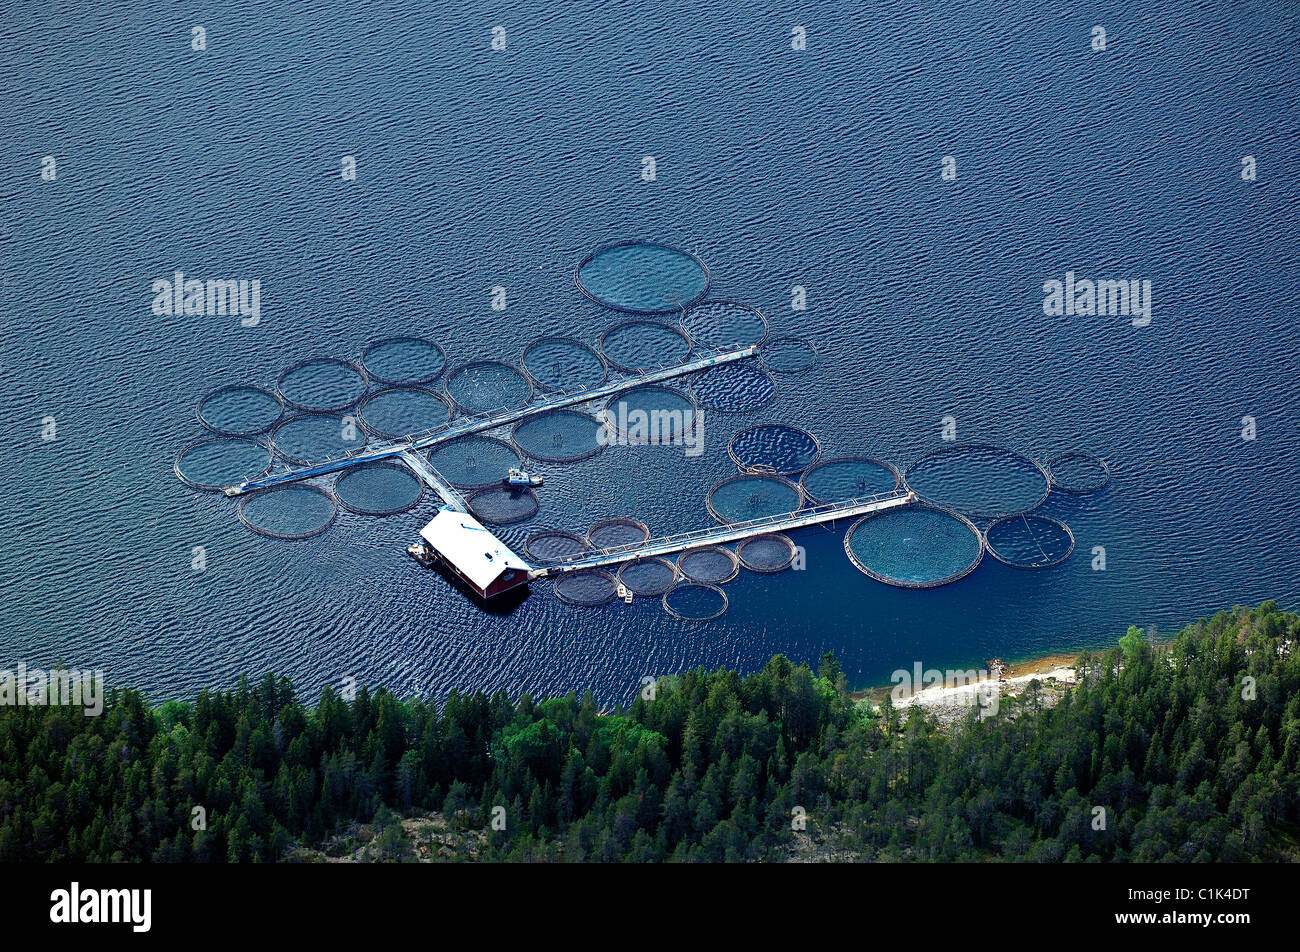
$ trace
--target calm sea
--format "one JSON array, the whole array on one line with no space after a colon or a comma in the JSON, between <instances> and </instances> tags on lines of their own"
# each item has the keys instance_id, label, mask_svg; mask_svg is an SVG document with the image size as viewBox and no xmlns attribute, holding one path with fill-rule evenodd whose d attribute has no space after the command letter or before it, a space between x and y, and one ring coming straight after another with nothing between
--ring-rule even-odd
<instances>
[{"instance_id":1,"label":"calm sea","mask_svg":"<svg viewBox=\"0 0 1300 952\"><path fill-rule=\"evenodd\" d=\"M702 665L755 670L777 651L810 662L835 651L854 684L885 681L896 667L955 665L1114 642L1130 623L1164 631L1236 603L1299 603L1300 347L1300 17L1292 4L795 3L237 2L189 6L142 0L129 4L29 3L5 8L0 38L5 74L2 113L4 528L0 557L0 665L96 667L160 700L269 670L290 675L309 695L345 677L439 698L453 688L545 693L591 688L603 702L629 701L642 678ZM543 583L509 616L486 615L403 553L435 506L381 520L347 514L315 540L280 543L250 534L227 499L186 489L171 472L177 450L202 436L194 405L213 386L247 379L270 386L284 366L315 353L355 358L369 340L408 332L440 340L451 360L518 357L533 338L560 333L592 341L619 317L578 294L571 270L596 245L625 238L657 239L692 251L710 266L714 295L760 306L775 329L814 339L822 359L811 373L778 379L777 399L758 414L710 418L704 455L619 449L548 473L540 516L504 534L513 544L543 525L583 529L601 516L635 515L660 533L709 524L707 488L734 471L725 443L738 428L770 419L811 429L830 455L870 453L904 464L939 446L941 417L955 416L960 439L1003 442L1041 456L1072 449L1106 456L1115 478L1104 494L1052 505L1079 538L1075 556L1054 571L1022 573L988 560L962 582L929 592L891 589L860 575L842 553L843 526L802 531L807 570L733 581L726 615L695 627L666 616L655 600L578 611L557 601ZM262 320L153 316L151 283L179 269L194 277L260 279ZM1042 284L1066 275L1151 281L1152 322L1135 328L1126 316L1044 316ZM807 288L807 311L791 310L791 286ZM508 288L506 313L489 307L495 285ZM341 179L342 156L357 158L356 182ZM941 180L943 156L956 158L957 180ZM1090 49L1093 26L1105 26L1107 49ZM208 568L192 572L191 549L202 545ZM57 439L40 440L44 417L56 418ZM1256 181L1242 180L1242 157L1255 157ZM493 26L506 28L506 49L491 50ZM645 155L655 156L656 181L641 180ZM56 180L42 180L43 157L56 158ZM1108 567L1094 572L1090 552L1100 544ZM206 50L191 49L193 27L204 27ZM791 49L794 27L805 28L807 49Z\"/></svg>"}]
</instances>

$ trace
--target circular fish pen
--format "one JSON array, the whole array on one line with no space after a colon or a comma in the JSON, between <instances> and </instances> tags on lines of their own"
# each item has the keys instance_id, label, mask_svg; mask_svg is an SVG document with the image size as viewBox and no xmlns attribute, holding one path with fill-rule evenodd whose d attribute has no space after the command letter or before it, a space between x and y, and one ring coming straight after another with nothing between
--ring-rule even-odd
<instances>
[{"instance_id":1,"label":"circular fish pen","mask_svg":"<svg viewBox=\"0 0 1300 952\"><path fill-rule=\"evenodd\" d=\"M357 413L367 429L378 435L396 439L425 435L445 427L451 420L452 410L446 401L434 391L417 387L393 387L371 393L361 403Z\"/></svg>"},{"instance_id":2,"label":"circular fish pen","mask_svg":"<svg viewBox=\"0 0 1300 952\"><path fill-rule=\"evenodd\" d=\"M679 576L690 581L716 585L731 581L739 574L739 560L732 550L719 546L707 545L686 550L679 555L676 564L676 569Z\"/></svg>"},{"instance_id":3,"label":"circular fish pen","mask_svg":"<svg viewBox=\"0 0 1300 952\"><path fill-rule=\"evenodd\" d=\"M520 408L526 405L533 396L532 385L522 371L507 362L489 359L472 361L462 364L450 372L446 386L447 394L458 408L470 415L481 416Z\"/></svg>"},{"instance_id":4,"label":"circular fish pen","mask_svg":"<svg viewBox=\"0 0 1300 952\"><path fill-rule=\"evenodd\" d=\"M570 337L546 337L533 342L522 352L521 367L537 389L559 393L577 392L596 388L606 381L608 374L608 368L601 356L587 344Z\"/></svg>"},{"instance_id":5,"label":"circular fish pen","mask_svg":"<svg viewBox=\"0 0 1300 952\"><path fill-rule=\"evenodd\" d=\"M413 509L420 503L423 495L423 484L405 465L387 461L377 461L359 465L340 472L334 480L334 495L341 507L359 515L385 517Z\"/></svg>"},{"instance_id":6,"label":"circular fish pen","mask_svg":"<svg viewBox=\"0 0 1300 952\"><path fill-rule=\"evenodd\" d=\"M353 455L363 450L367 439L365 431L357 419L333 413L307 413L290 417L279 424L272 435L271 443L276 452L289 462L298 465L308 465Z\"/></svg>"},{"instance_id":7,"label":"circular fish pen","mask_svg":"<svg viewBox=\"0 0 1300 952\"><path fill-rule=\"evenodd\" d=\"M1092 455L1079 452L1067 452L1056 456L1049 460L1046 467L1053 487L1069 494L1085 494L1098 491L1106 486L1110 479L1110 469L1105 461Z\"/></svg>"},{"instance_id":8,"label":"circular fish pen","mask_svg":"<svg viewBox=\"0 0 1300 952\"><path fill-rule=\"evenodd\" d=\"M586 540L577 534L564 530L548 529L535 532L527 537L524 548L530 563L541 566L553 565L581 555L587 548Z\"/></svg>"},{"instance_id":9,"label":"circular fish pen","mask_svg":"<svg viewBox=\"0 0 1300 952\"><path fill-rule=\"evenodd\" d=\"M807 498L815 504L830 504L892 492L901 486L902 478L896 467L885 461L873 457L851 456L821 461L806 471L800 479L800 487Z\"/></svg>"},{"instance_id":10,"label":"circular fish pen","mask_svg":"<svg viewBox=\"0 0 1300 952\"><path fill-rule=\"evenodd\" d=\"M199 422L206 428L221 435L237 437L253 436L267 432L278 422L284 411L284 402L279 394L254 385L226 385L210 392L200 400L196 412Z\"/></svg>"},{"instance_id":11,"label":"circular fish pen","mask_svg":"<svg viewBox=\"0 0 1300 952\"><path fill-rule=\"evenodd\" d=\"M703 622L719 618L728 608L728 598L722 589L714 585L695 582L682 582L662 595L662 604L665 611L669 614L684 621Z\"/></svg>"},{"instance_id":12,"label":"circular fish pen","mask_svg":"<svg viewBox=\"0 0 1300 952\"><path fill-rule=\"evenodd\" d=\"M720 352L734 351L755 345L760 345L768 338L769 328L767 320L760 310L751 306L731 301L711 300L698 303L682 312L681 324L691 340L699 346Z\"/></svg>"},{"instance_id":13,"label":"circular fish pen","mask_svg":"<svg viewBox=\"0 0 1300 952\"><path fill-rule=\"evenodd\" d=\"M273 538L290 540L310 538L323 532L332 524L337 514L337 503L330 493L311 484L298 483L260 491L242 498L238 510L238 518L249 528L259 534Z\"/></svg>"},{"instance_id":14,"label":"circular fish pen","mask_svg":"<svg viewBox=\"0 0 1300 952\"><path fill-rule=\"evenodd\" d=\"M500 484L505 480L508 470L522 465L522 456L514 446L497 438L481 435L471 435L447 441L432 448L427 457L431 467L454 486L461 489L477 489Z\"/></svg>"},{"instance_id":15,"label":"circular fish pen","mask_svg":"<svg viewBox=\"0 0 1300 952\"><path fill-rule=\"evenodd\" d=\"M760 367L751 362L734 362L714 366L702 372L690 382L690 389L699 406L707 410L723 413L743 413L758 410L770 403L776 392L775 383L770 375Z\"/></svg>"},{"instance_id":16,"label":"circular fish pen","mask_svg":"<svg viewBox=\"0 0 1300 952\"><path fill-rule=\"evenodd\" d=\"M342 359L327 357L316 357L300 361L285 369L278 377L276 388L285 403L299 410L309 412L338 412L353 407L368 389L368 379L364 370L358 365Z\"/></svg>"},{"instance_id":17,"label":"circular fish pen","mask_svg":"<svg viewBox=\"0 0 1300 952\"><path fill-rule=\"evenodd\" d=\"M766 533L745 539L737 547L736 554L740 564L749 571L766 574L774 574L787 570L793 563L798 549L788 536L780 533Z\"/></svg>"},{"instance_id":18,"label":"circular fish pen","mask_svg":"<svg viewBox=\"0 0 1300 952\"><path fill-rule=\"evenodd\" d=\"M471 514L482 523L502 526L524 522L535 516L539 509L538 497L531 489L501 485L477 490L466 499L466 504Z\"/></svg>"},{"instance_id":19,"label":"circular fish pen","mask_svg":"<svg viewBox=\"0 0 1300 952\"><path fill-rule=\"evenodd\" d=\"M587 541L590 547L597 550L641 544L650 537L649 527L641 521L628 517L614 517L596 522L590 528L587 535Z\"/></svg>"},{"instance_id":20,"label":"circular fish pen","mask_svg":"<svg viewBox=\"0 0 1300 952\"><path fill-rule=\"evenodd\" d=\"M548 411L521 421L512 428L511 440L520 451L531 459L544 462L561 463L573 462L595 456L605 449L606 444L599 439L603 429L601 422L590 415L572 409L558 409Z\"/></svg>"},{"instance_id":21,"label":"circular fish pen","mask_svg":"<svg viewBox=\"0 0 1300 952\"><path fill-rule=\"evenodd\" d=\"M885 510L865 516L851 526L845 536L844 547L849 558L863 574L886 584L916 589L940 586L960 579L976 569L985 550L980 532L970 520L956 512L922 504Z\"/></svg>"},{"instance_id":22,"label":"circular fish pen","mask_svg":"<svg viewBox=\"0 0 1300 952\"><path fill-rule=\"evenodd\" d=\"M724 524L735 524L799 511L803 501L799 487L788 479L770 475L737 475L724 480L714 485L706 498L706 507L715 520Z\"/></svg>"},{"instance_id":23,"label":"circular fish pen","mask_svg":"<svg viewBox=\"0 0 1300 952\"><path fill-rule=\"evenodd\" d=\"M621 565L616 579L635 595L647 597L658 596L667 592L678 581L674 564L662 558L651 557L632 561Z\"/></svg>"},{"instance_id":24,"label":"circular fish pen","mask_svg":"<svg viewBox=\"0 0 1300 952\"><path fill-rule=\"evenodd\" d=\"M805 339L790 334L768 339L760 350L760 360L769 371L782 374L799 373L810 369L816 364L818 355L814 345Z\"/></svg>"},{"instance_id":25,"label":"circular fish pen","mask_svg":"<svg viewBox=\"0 0 1300 952\"><path fill-rule=\"evenodd\" d=\"M697 406L690 397L673 388L656 385L649 385L636 388L611 396L607 402L602 415L605 425L614 431L621 443L631 445L680 445L689 433L696 429Z\"/></svg>"},{"instance_id":26,"label":"circular fish pen","mask_svg":"<svg viewBox=\"0 0 1300 952\"><path fill-rule=\"evenodd\" d=\"M937 507L952 509L972 518L997 518L1033 510L1045 501L1050 491L1050 477L1046 469L1037 462L1018 452L991 444L975 443L948 446L927 455L910 465L904 473L904 484L921 499Z\"/></svg>"},{"instance_id":27,"label":"circular fish pen","mask_svg":"<svg viewBox=\"0 0 1300 952\"><path fill-rule=\"evenodd\" d=\"M374 341L367 346L360 357L360 364L370 379L384 385L416 385L433 383L441 377L446 367L446 355L441 346L434 341L412 336L397 336Z\"/></svg>"},{"instance_id":28,"label":"circular fish pen","mask_svg":"<svg viewBox=\"0 0 1300 952\"><path fill-rule=\"evenodd\" d=\"M554 584L555 595L566 603L581 607L594 607L606 604L614 599L617 591L617 583L614 577L601 569L585 569L559 575Z\"/></svg>"},{"instance_id":29,"label":"circular fish pen","mask_svg":"<svg viewBox=\"0 0 1300 952\"><path fill-rule=\"evenodd\" d=\"M196 490L215 491L266 475L272 467L272 450L259 441L246 438L220 436L207 439L187 446L178 453L173 466L176 476L186 485Z\"/></svg>"},{"instance_id":30,"label":"circular fish pen","mask_svg":"<svg viewBox=\"0 0 1300 952\"><path fill-rule=\"evenodd\" d=\"M994 521L985 531L985 544L989 553L999 561L1014 568L1033 569L1046 568L1061 564L1069 557L1075 546L1075 538L1068 526L1057 520L1034 514L1018 514Z\"/></svg>"},{"instance_id":31,"label":"circular fish pen","mask_svg":"<svg viewBox=\"0 0 1300 952\"><path fill-rule=\"evenodd\" d=\"M626 373L642 373L680 365L689 358L692 345L685 332L674 326L656 320L636 319L613 325L602 334L598 343L600 353L608 364Z\"/></svg>"},{"instance_id":32,"label":"circular fish pen","mask_svg":"<svg viewBox=\"0 0 1300 952\"><path fill-rule=\"evenodd\" d=\"M612 243L596 249L578 264L574 273L575 284L584 295L601 306L629 313L644 314L669 313L688 306L705 296L709 285L708 270L701 260L690 253L656 243L629 240Z\"/></svg>"},{"instance_id":33,"label":"circular fish pen","mask_svg":"<svg viewBox=\"0 0 1300 952\"><path fill-rule=\"evenodd\" d=\"M728 452L740 471L747 474L762 473L784 476L797 476L818 461L822 448L816 437L801 428L780 424L761 424L739 431L728 444Z\"/></svg>"}]
</instances>

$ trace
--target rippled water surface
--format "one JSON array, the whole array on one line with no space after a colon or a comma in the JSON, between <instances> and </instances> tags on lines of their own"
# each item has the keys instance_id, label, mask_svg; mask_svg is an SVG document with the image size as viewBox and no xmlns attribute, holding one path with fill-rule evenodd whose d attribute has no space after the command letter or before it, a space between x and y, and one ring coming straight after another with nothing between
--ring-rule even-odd
<instances>
[{"instance_id":1,"label":"rippled water surface","mask_svg":"<svg viewBox=\"0 0 1300 952\"><path fill-rule=\"evenodd\" d=\"M1163 631L1235 603L1300 603L1300 521L1297 517L1300 245L1300 18L1289 4L1069 6L1008 2L775 5L739 2L486 4L216 2L202 10L144 0L132 5L27 4L5 13L4 246L1 352L7 519L0 559L0 664L95 666L161 700L271 669L292 676L308 696L346 676L439 698L453 688L559 693L591 687L603 703L629 701L643 677L701 665L757 669L776 651L804 661L835 651L853 683L884 682L897 667L961 665L1114 641L1131 622ZM776 395L756 412L705 416L705 451L621 446L572 464L546 466L538 516L500 531L514 548L543 526L584 532L600 518L631 515L660 533L709 525L707 489L736 471L726 443L742 427L775 421L813 432L825 457L876 456L903 467L937 448L945 416L963 440L1007 444L1040 460L1074 449L1106 457L1114 478L1100 495L1052 498L1044 512L1072 527L1078 548L1059 568L1020 572L989 559L955 585L922 592L889 588L865 577L844 557L844 524L797 531L805 568L726 582L727 612L708 624L676 620L653 598L574 609L541 584L513 610L487 614L404 554L436 503L381 520L342 510L321 536L286 542L250 533L230 499L186 488L171 471L178 450L205 437L195 404L224 383L273 386L286 366L319 355L357 362L369 341L400 336L437 341L450 369L485 358L517 363L531 340L560 335L593 344L621 315L579 294L573 268L598 246L632 238L694 253L709 267L710 297L759 307L774 339L794 333L818 349L811 370L775 375ZM1151 280L1150 325L1121 316L1044 316L1042 286L1071 272L1086 278ZM154 281L186 278L260 281L260 318L153 314ZM330 406L355 396L353 379L304 384L308 404ZM639 336L614 338L629 363L648 361ZM444 361L433 356L389 375L423 379ZM1088 49L1096 22L1109 31L1104 54ZM208 49L191 50L191 27L202 20ZM507 27L507 49L490 50L492 26ZM1241 180L1241 157L1255 157L1258 181ZM807 50L789 48L794 25L807 30ZM943 157L956 158L957 180L941 180ZM56 180L41 180L42 157L56 159ZM341 178L343 157L356 159L356 182ZM38 439L49 416L58 438Z\"/></svg>"}]
</instances>

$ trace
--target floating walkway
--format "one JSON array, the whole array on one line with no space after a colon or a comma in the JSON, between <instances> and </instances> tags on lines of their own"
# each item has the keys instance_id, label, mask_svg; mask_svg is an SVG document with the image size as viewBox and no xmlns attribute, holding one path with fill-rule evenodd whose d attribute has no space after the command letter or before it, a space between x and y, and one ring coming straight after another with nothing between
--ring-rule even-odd
<instances>
[{"instance_id":1,"label":"floating walkway","mask_svg":"<svg viewBox=\"0 0 1300 952\"><path fill-rule=\"evenodd\" d=\"M422 454L413 450L405 450L398 455L414 473L440 496L446 505L462 513L468 513L466 500L453 486L441 477L429 464Z\"/></svg>"},{"instance_id":2,"label":"floating walkway","mask_svg":"<svg viewBox=\"0 0 1300 952\"><path fill-rule=\"evenodd\" d=\"M596 400L627 390L680 377L716 366L754 357L760 352L755 344L749 347L642 374L587 390L557 396L545 401L487 417L470 419L441 432L421 438L386 444L323 462L267 475L227 487L223 491L229 497L326 474L370 462L413 454L451 440L508 425L539 414Z\"/></svg>"},{"instance_id":3,"label":"floating walkway","mask_svg":"<svg viewBox=\"0 0 1300 952\"><path fill-rule=\"evenodd\" d=\"M751 520L742 523L713 527L584 553L549 567L533 569L532 578L557 576L581 570L605 567L639 559L674 553L698 546L720 545L767 533L781 532L840 519L865 515L912 504L916 496L909 491L894 491L873 496L820 505L809 509Z\"/></svg>"}]
</instances>

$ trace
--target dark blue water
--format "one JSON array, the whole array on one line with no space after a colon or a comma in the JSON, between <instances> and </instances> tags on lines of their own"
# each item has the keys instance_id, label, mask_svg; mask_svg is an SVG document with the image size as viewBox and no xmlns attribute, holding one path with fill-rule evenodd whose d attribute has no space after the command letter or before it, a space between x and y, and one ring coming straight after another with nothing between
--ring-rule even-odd
<instances>
[{"instance_id":1,"label":"dark blue water","mask_svg":"<svg viewBox=\"0 0 1300 952\"><path fill-rule=\"evenodd\" d=\"M562 3L215 3L202 9L147 0L127 5L25 4L3 12L3 299L4 545L0 547L0 664L95 666L161 700L273 668L310 692L346 676L439 697L454 687L556 692L592 687L602 701L628 700L641 678L705 664L754 669L777 651L808 661L834 650L859 685L917 661L938 666L1113 642L1130 622L1165 630L1233 603L1300 602L1300 518L1296 517L1300 155L1300 18L1289 4L930 4ZM343 513L322 537L290 544L252 535L226 499L186 489L170 472L176 450L204 434L193 412L202 393L231 381L271 385L282 368L313 354L356 359L369 340L411 333L440 341L451 365L485 357L515 361L533 338L563 334L590 342L619 318L577 293L571 269L596 246L636 236L687 248L710 267L713 295L762 307L774 330L814 339L823 359L755 414L709 418L705 454L619 448L548 474L540 516L503 534L514 544L543 524L579 529L606 515L635 515L660 532L707 524L706 491L733 471L725 440L739 427L770 419L812 429L830 455L880 455L902 466L939 446L940 418L954 415L961 439L1004 442L1030 452L1091 451L1110 459L1115 480L1101 496L1053 502L1048 512L1073 526L1080 548L1060 569L1021 573L990 560L961 582L933 591L897 591L864 578L843 556L843 527L805 530L806 570L730 582L727 614L695 627L665 616L655 600L588 610L567 608L542 585L509 616L486 615L403 553L434 505L382 520ZM1126 317L1044 317L1042 283L1078 275L1152 281L1152 323L1135 329ZM154 316L151 284L178 269L193 277L261 280L261 319ZM1109 31L1104 54L1088 49L1094 23ZM1256 157L1258 181L1240 179L1241 156ZM357 181L340 178L341 156L356 156ZM940 181L944 155L957 158L958 180ZM807 288L807 311L790 310L794 284ZM190 50L190 27L202 24L208 50ZM507 49L490 51L493 25L507 27ZM808 30L808 50L789 49L795 24ZM642 156L656 157L657 181L641 180ZM44 416L56 418L57 440L38 439ZM57 158L57 180L41 181L44 155ZM1106 547L1106 571L1089 567L1094 545ZM206 571L191 571L192 547L206 548ZM496 285L508 289L505 313L490 308ZM1239 435L1245 415L1258 421L1255 441Z\"/></svg>"}]
</instances>

